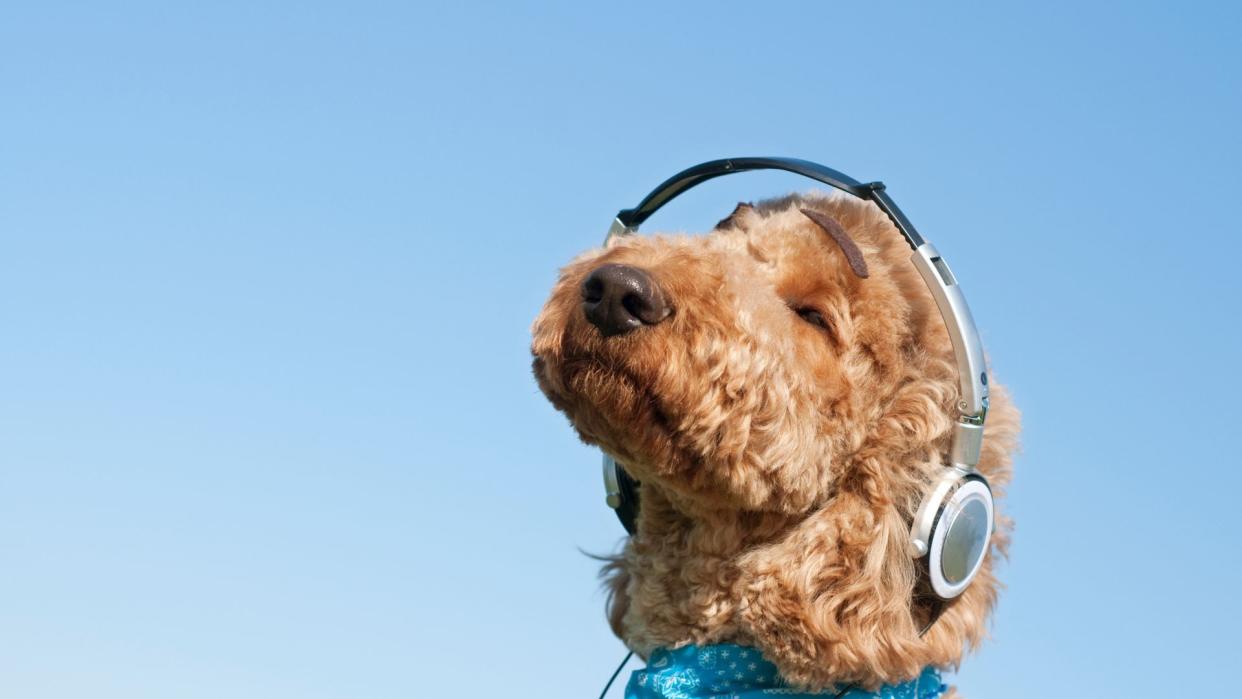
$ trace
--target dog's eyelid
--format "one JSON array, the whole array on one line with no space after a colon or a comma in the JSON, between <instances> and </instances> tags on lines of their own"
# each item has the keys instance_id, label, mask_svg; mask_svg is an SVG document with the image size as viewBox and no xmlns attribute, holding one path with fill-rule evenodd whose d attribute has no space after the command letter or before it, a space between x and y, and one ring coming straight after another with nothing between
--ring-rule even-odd
<instances>
[{"instance_id":1,"label":"dog's eyelid","mask_svg":"<svg viewBox=\"0 0 1242 699\"><path fill-rule=\"evenodd\" d=\"M831 330L830 322L823 312L813 306L807 305L790 304L790 308L803 320L826 330Z\"/></svg>"}]
</instances>

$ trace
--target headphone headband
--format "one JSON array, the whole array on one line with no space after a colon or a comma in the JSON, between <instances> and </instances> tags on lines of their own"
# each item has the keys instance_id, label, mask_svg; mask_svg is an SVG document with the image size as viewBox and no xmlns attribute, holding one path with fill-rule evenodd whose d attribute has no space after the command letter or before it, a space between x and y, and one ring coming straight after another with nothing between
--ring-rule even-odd
<instances>
[{"instance_id":1,"label":"headphone headband","mask_svg":"<svg viewBox=\"0 0 1242 699\"><path fill-rule=\"evenodd\" d=\"M709 161L684 170L662 183L642 200L637 207L620 211L615 219L624 227L634 231L661 207L684 192L708 180L735 173L762 170L782 170L812 179L839 189L859 198L874 201L895 225L912 249L916 249L925 242L911 223L884 192L885 187L882 182L861 183L845 174L822 165L801 159L786 158L747 157Z\"/></svg>"},{"instance_id":2,"label":"headphone headband","mask_svg":"<svg viewBox=\"0 0 1242 699\"><path fill-rule=\"evenodd\" d=\"M684 192L708 180L735 173L762 170L781 170L804 176L876 204L892 222L913 251L911 259L930 291L947 328L954 351L959 378L960 398L958 403L959 421L955 429L950 461L952 465L967 471L973 470L979 458L988 403L987 374L982 344L966 301L947 263L934 247L923 238L888 195L882 182L862 183L838 171L810 161L788 158L747 157L709 161L681 171L661 184L644 198L636 208L620 210L609 231L608 237L631 234L656 211Z\"/></svg>"}]
</instances>

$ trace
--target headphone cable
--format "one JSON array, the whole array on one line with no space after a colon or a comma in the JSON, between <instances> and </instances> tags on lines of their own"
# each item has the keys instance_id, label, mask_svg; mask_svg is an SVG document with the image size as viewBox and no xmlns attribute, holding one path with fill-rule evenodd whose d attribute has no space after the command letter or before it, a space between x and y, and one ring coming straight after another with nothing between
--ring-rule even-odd
<instances>
[{"instance_id":1,"label":"headphone cable","mask_svg":"<svg viewBox=\"0 0 1242 699\"><path fill-rule=\"evenodd\" d=\"M604 699L607 693L623 668L633 656L633 652L631 649L625 656L612 675L609 679L600 695L600 699Z\"/></svg>"}]
</instances>

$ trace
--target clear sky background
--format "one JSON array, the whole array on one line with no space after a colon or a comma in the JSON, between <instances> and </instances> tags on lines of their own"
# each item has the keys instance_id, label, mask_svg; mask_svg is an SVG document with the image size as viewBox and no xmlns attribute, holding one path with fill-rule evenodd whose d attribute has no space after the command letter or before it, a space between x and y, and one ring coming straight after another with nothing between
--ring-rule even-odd
<instances>
[{"instance_id":1,"label":"clear sky background","mask_svg":"<svg viewBox=\"0 0 1242 699\"><path fill-rule=\"evenodd\" d=\"M772 154L812 158L862 179L879 179L952 263L969 297L994 365L1025 413L1024 449L1007 506L1018 524L992 639L954 678L969 697L1184 696L1238 686L1239 568L1239 192L1242 185L1242 11L1237 3L1038 3L1001 9L989 4L648 4L182 3L36 3L8 6L0 20L0 696L158 698L498 696L593 697L624 652L604 623L591 553L612 551L622 532L602 501L597 452L580 444L529 377L529 327L563 262L599 241L612 216L676 170L713 157ZM655 217L646 229L706 230L738 202L809 187L793 175L741 175L698 189Z\"/></svg>"}]
</instances>

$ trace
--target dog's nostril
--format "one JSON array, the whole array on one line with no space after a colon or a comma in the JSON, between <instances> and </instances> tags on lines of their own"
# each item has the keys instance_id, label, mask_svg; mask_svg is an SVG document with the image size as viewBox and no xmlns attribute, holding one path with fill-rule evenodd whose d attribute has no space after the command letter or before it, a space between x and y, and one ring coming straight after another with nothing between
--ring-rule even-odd
<instances>
[{"instance_id":1,"label":"dog's nostril","mask_svg":"<svg viewBox=\"0 0 1242 699\"><path fill-rule=\"evenodd\" d=\"M621 302L623 307L627 312L641 320L644 315L650 313L651 309L648 302L644 298L633 292L628 292L623 295Z\"/></svg>"},{"instance_id":2,"label":"dog's nostril","mask_svg":"<svg viewBox=\"0 0 1242 699\"><path fill-rule=\"evenodd\" d=\"M582 294L584 302L598 302L603 298L604 289L602 281L597 276L589 276L583 285Z\"/></svg>"},{"instance_id":3,"label":"dog's nostril","mask_svg":"<svg viewBox=\"0 0 1242 699\"><path fill-rule=\"evenodd\" d=\"M584 281L582 287L583 308L587 319L606 336L626 333L645 325L653 325L665 319L672 312L661 290L646 272L636 267L619 264L606 264L592 271Z\"/></svg>"}]
</instances>

